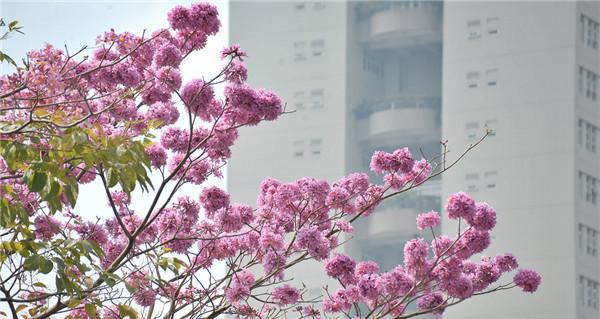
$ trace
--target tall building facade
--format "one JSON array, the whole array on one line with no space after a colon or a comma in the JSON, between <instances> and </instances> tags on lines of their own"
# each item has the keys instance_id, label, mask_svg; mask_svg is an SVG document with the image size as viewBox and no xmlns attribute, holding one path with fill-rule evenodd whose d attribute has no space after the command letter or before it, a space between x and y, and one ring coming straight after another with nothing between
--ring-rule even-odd
<instances>
[{"instance_id":1,"label":"tall building facade","mask_svg":"<svg viewBox=\"0 0 600 319\"><path fill-rule=\"evenodd\" d=\"M368 172L371 153L376 150L392 150L406 146L418 154L418 148L431 156L439 154L441 102L441 79L442 3L409 1L384 3L320 2L231 2L230 7L230 42L240 44L248 53L249 84L275 90L287 104L286 110L295 112L286 115L276 122L243 131L233 151L235 155L228 167L228 188L234 200L255 202L261 180L269 175L286 183L307 175L333 182L352 172ZM386 270L403 260L403 243L417 234L414 221L418 212L440 208L441 183L439 179L407 195L384 204L377 213L355 225L354 240L343 250L359 259L375 260ZM302 265L302 271L291 271L292 276L308 285L312 296L321 295L324 282L322 264Z\"/></svg>"},{"instance_id":2,"label":"tall building facade","mask_svg":"<svg viewBox=\"0 0 600 319\"><path fill-rule=\"evenodd\" d=\"M499 221L488 254L513 251L523 266L538 269L544 278L539 293L524 296L520 291L503 292L461 304L446 311L444 318L556 318L599 319L600 262L598 257L600 152L597 146L600 111L597 93L600 68L599 39L600 3L565 2L432 2L410 1L378 2L234 2L230 4L230 42L240 44L250 55L247 60L250 84L275 90L287 104L287 111L296 111L272 123L242 131L228 169L228 188L235 201L254 202L262 179L269 176L288 182L306 175L333 181L351 172L366 171L373 150L390 150L408 145L416 154L418 147L428 156L440 154L439 139L449 139L450 160L482 136L488 126L494 132L461 163L438 179L381 206L376 213L355 226L354 240L344 250L357 258L376 260L385 268L402 261L402 243L418 234L413 223L417 213L442 207L441 199L461 189L496 207ZM292 275L307 284L316 295L324 281L321 266L310 263ZM441 228L446 233L454 233L456 225L446 221Z\"/></svg>"},{"instance_id":3,"label":"tall building facade","mask_svg":"<svg viewBox=\"0 0 600 319\"><path fill-rule=\"evenodd\" d=\"M442 134L457 149L480 138L484 126L494 128L495 132L459 166L445 174L442 182L444 195L463 188L478 198L494 205L498 212L498 223L490 253L499 253L509 249L520 257L521 265L538 269L544 278L541 289L533 296L524 296L515 291L484 297L448 311L446 318L561 318L600 319L598 286L600 271L598 255L599 204L597 199L600 163L597 145L598 126L600 122L599 104L597 95L600 58L598 43L600 14L599 2L450 2L445 5L444 28ZM452 231L452 225L448 223L442 225L445 231Z\"/></svg>"}]
</instances>

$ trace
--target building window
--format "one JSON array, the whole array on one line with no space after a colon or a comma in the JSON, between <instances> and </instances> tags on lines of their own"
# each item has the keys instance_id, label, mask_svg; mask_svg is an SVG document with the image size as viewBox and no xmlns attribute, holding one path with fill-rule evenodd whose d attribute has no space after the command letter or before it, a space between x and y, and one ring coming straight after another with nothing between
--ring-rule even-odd
<instances>
[{"instance_id":1,"label":"building window","mask_svg":"<svg viewBox=\"0 0 600 319\"><path fill-rule=\"evenodd\" d=\"M304 154L304 141L302 140L297 140L292 142L292 152L293 158L298 159L299 159L303 158Z\"/></svg>"},{"instance_id":2,"label":"building window","mask_svg":"<svg viewBox=\"0 0 600 319\"><path fill-rule=\"evenodd\" d=\"M303 91L297 91L293 93L293 99L294 107L296 111L301 111L305 110L305 92Z\"/></svg>"},{"instance_id":3,"label":"building window","mask_svg":"<svg viewBox=\"0 0 600 319\"><path fill-rule=\"evenodd\" d=\"M596 257L598 256L598 242L599 234L598 230L583 224L579 222L578 233L578 248L589 256Z\"/></svg>"},{"instance_id":4,"label":"building window","mask_svg":"<svg viewBox=\"0 0 600 319\"><path fill-rule=\"evenodd\" d=\"M306 42L304 41L297 41L295 42L294 43L294 61L299 62L304 61L307 59L306 52Z\"/></svg>"},{"instance_id":5,"label":"building window","mask_svg":"<svg viewBox=\"0 0 600 319\"><path fill-rule=\"evenodd\" d=\"M487 189L491 189L496 187L497 179L498 174L497 171L488 171L484 173L484 180L485 186Z\"/></svg>"},{"instance_id":6,"label":"building window","mask_svg":"<svg viewBox=\"0 0 600 319\"><path fill-rule=\"evenodd\" d=\"M318 156L321 154L322 150L323 140L320 138L316 139L312 139L310 140L310 144L311 154L314 156Z\"/></svg>"},{"instance_id":7,"label":"building window","mask_svg":"<svg viewBox=\"0 0 600 319\"><path fill-rule=\"evenodd\" d=\"M582 119L578 119L578 126L577 139L578 145L588 151L595 153L597 148L597 141L598 127Z\"/></svg>"},{"instance_id":8,"label":"building window","mask_svg":"<svg viewBox=\"0 0 600 319\"><path fill-rule=\"evenodd\" d=\"M312 89L310 93L311 99L312 109L322 109L324 106L324 90L322 89Z\"/></svg>"},{"instance_id":9,"label":"building window","mask_svg":"<svg viewBox=\"0 0 600 319\"><path fill-rule=\"evenodd\" d=\"M596 310L599 310L599 283L595 280L588 278L585 276L580 275L579 282L579 293L581 297L581 304L586 307Z\"/></svg>"},{"instance_id":10,"label":"building window","mask_svg":"<svg viewBox=\"0 0 600 319\"><path fill-rule=\"evenodd\" d=\"M586 175L586 201L592 204L596 205L597 203L597 180L594 176Z\"/></svg>"},{"instance_id":11,"label":"building window","mask_svg":"<svg viewBox=\"0 0 600 319\"><path fill-rule=\"evenodd\" d=\"M591 204L596 205L597 203L597 186L598 182L597 178L596 178L581 171L579 171L578 179L580 198Z\"/></svg>"},{"instance_id":12,"label":"building window","mask_svg":"<svg viewBox=\"0 0 600 319\"><path fill-rule=\"evenodd\" d=\"M597 128L593 125L589 123L586 123L586 141L585 146L586 150L593 152L597 151L596 150L596 140Z\"/></svg>"},{"instance_id":13,"label":"building window","mask_svg":"<svg viewBox=\"0 0 600 319\"><path fill-rule=\"evenodd\" d=\"M600 29L599 23L587 16L582 14L580 18L581 38L582 41L585 46L595 49L598 49L598 37Z\"/></svg>"},{"instance_id":14,"label":"building window","mask_svg":"<svg viewBox=\"0 0 600 319\"><path fill-rule=\"evenodd\" d=\"M578 86L580 94L585 95L585 97L591 100L595 101L597 97L597 82L598 78L597 74L583 67L580 67L578 75Z\"/></svg>"},{"instance_id":15,"label":"building window","mask_svg":"<svg viewBox=\"0 0 600 319\"><path fill-rule=\"evenodd\" d=\"M365 53L364 55L363 53L363 70L367 72L372 73L380 77L384 76L383 75L383 61Z\"/></svg>"},{"instance_id":16,"label":"building window","mask_svg":"<svg viewBox=\"0 0 600 319\"><path fill-rule=\"evenodd\" d=\"M311 41L311 48L313 56L321 56L323 53L325 42L323 39L318 39Z\"/></svg>"},{"instance_id":17,"label":"building window","mask_svg":"<svg viewBox=\"0 0 600 319\"><path fill-rule=\"evenodd\" d=\"M579 250L584 251L584 239L586 231L586 226L580 223L578 225L578 246Z\"/></svg>"},{"instance_id":18,"label":"building window","mask_svg":"<svg viewBox=\"0 0 600 319\"><path fill-rule=\"evenodd\" d=\"M495 86L497 85L498 73L498 69L489 69L485 71L486 75L486 82L488 86Z\"/></svg>"},{"instance_id":19,"label":"building window","mask_svg":"<svg viewBox=\"0 0 600 319\"><path fill-rule=\"evenodd\" d=\"M498 121L494 119L489 120L485 121L485 126L488 130L488 137L491 137L496 136L497 133Z\"/></svg>"},{"instance_id":20,"label":"building window","mask_svg":"<svg viewBox=\"0 0 600 319\"><path fill-rule=\"evenodd\" d=\"M584 92L584 81L585 75L586 73L584 68L582 67L579 68L578 77L578 89L580 94L583 94Z\"/></svg>"},{"instance_id":21,"label":"building window","mask_svg":"<svg viewBox=\"0 0 600 319\"><path fill-rule=\"evenodd\" d=\"M583 137L585 129L585 121L581 119L579 119L578 122L578 132L577 136L578 144L579 146L583 146Z\"/></svg>"},{"instance_id":22,"label":"building window","mask_svg":"<svg viewBox=\"0 0 600 319\"><path fill-rule=\"evenodd\" d=\"M469 72L466 74L467 86L469 88L477 88L479 84L479 81L480 73L476 71L471 71L473 72Z\"/></svg>"},{"instance_id":23,"label":"building window","mask_svg":"<svg viewBox=\"0 0 600 319\"><path fill-rule=\"evenodd\" d=\"M313 10L315 10L317 11L325 9L326 6L324 2L320 1L317 1L313 3Z\"/></svg>"},{"instance_id":24,"label":"building window","mask_svg":"<svg viewBox=\"0 0 600 319\"><path fill-rule=\"evenodd\" d=\"M465 179L467 184L467 191L470 192L475 192L479 190L478 183L479 185L479 174L477 173L470 173L465 175Z\"/></svg>"},{"instance_id":25,"label":"building window","mask_svg":"<svg viewBox=\"0 0 600 319\"><path fill-rule=\"evenodd\" d=\"M488 34L493 35L494 35L498 34L499 22L500 21L499 17L495 16L497 17L491 17L487 18L486 22L487 26L487 30Z\"/></svg>"},{"instance_id":26,"label":"building window","mask_svg":"<svg viewBox=\"0 0 600 319\"><path fill-rule=\"evenodd\" d=\"M478 136L479 128L479 123L477 122L467 122L465 125L466 132L468 141L473 141L477 140Z\"/></svg>"},{"instance_id":27,"label":"building window","mask_svg":"<svg viewBox=\"0 0 600 319\"><path fill-rule=\"evenodd\" d=\"M479 39L481 36L481 21L478 19L475 19L467 21L467 39L471 40L475 39Z\"/></svg>"},{"instance_id":28,"label":"building window","mask_svg":"<svg viewBox=\"0 0 600 319\"><path fill-rule=\"evenodd\" d=\"M595 257L598 255L597 251L598 245L598 231L592 228L588 227L587 226L586 235L586 252L587 254Z\"/></svg>"}]
</instances>

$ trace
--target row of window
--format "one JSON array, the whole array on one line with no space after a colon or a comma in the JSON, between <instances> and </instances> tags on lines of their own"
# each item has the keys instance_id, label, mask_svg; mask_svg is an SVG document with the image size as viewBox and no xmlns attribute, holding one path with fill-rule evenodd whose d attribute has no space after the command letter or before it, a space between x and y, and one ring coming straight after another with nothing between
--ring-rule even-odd
<instances>
[{"instance_id":1,"label":"row of window","mask_svg":"<svg viewBox=\"0 0 600 319\"><path fill-rule=\"evenodd\" d=\"M599 235L597 230L581 223L579 223L578 228L578 246L580 250L591 256L596 257L598 256L598 241Z\"/></svg>"},{"instance_id":2,"label":"row of window","mask_svg":"<svg viewBox=\"0 0 600 319\"><path fill-rule=\"evenodd\" d=\"M481 82L481 72L477 71L473 71L466 73L467 88L476 88L480 86L486 86L491 87L497 85L498 77L499 72L497 68L492 69L488 69L483 72L485 77L483 80L483 85Z\"/></svg>"},{"instance_id":3,"label":"row of window","mask_svg":"<svg viewBox=\"0 0 600 319\"><path fill-rule=\"evenodd\" d=\"M578 74L578 90L580 94L593 101L597 100L597 89L598 75L594 72L585 68L580 66Z\"/></svg>"},{"instance_id":4,"label":"row of window","mask_svg":"<svg viewBox=\"0 0 600 319\"><path fill-rule=\"evenodd\" d=\"M295 159L302 159L309 155L313 157L317 157L321 155L322 151L323 143L323 138L314 138L307 141L305 140L296 140L292 142L292 157ZM308 150L306 149L308 145Z\"/></svg>"},{"instance_id":5,"label":"row of window","mask_svg":"<svg viewBox=\"0 0 600 319\"><path fill-rule=\"evenodd\" d=\"M478 140L484 133L486 129L490 129L488 137L496 136L497 125L498 127L498 121L494 119L489 120L483 121L483 127L480 126L480 122L476 121L468 122L465 125L466 134L467 138L467 141L473 142Z\"/></svg>"},{"instance_id":6,"label":"row of window","mask_svg":"<svg viewBox=\"0 0 600 319\"><path fill-rule=\"evenodd\" d=\"M595 153L597 148L597 140L598 128L594 125L582 119L579 119L578 124L578 145L588 151Z\"/></svg>"},{"instance_id":7,"label":"row of window","mask_svg":"<svg viewBox=\"0 0 600 319\"><path fill-rule=\"evenodd\" d=\"M597 197L598 179L595 177L581 171L579 171L578 176L578 190L580 199L585 201L591 204L596 205L598 200Z\"/></svg>"},{"instance_id":8,"label":"row of window","mask_svg":"<svg viewBox=\"0 0 600 319\"><path fill-rule=\"evenodd\" d=\"M308 91L295 91L293 94L293 100L294 110L299 111L303 111L309 108L315 110L324 108L324 89L313 89Z\"/></svg>"},{"instance_id":9,"label":"row of window","mask_svg":"<svg viewBox=\"0 0 600 319\"><path fill-rule=\"evenodd\" d=\"M484 27L481 19L474 19L468 20L466 24L467 34L467 39L471 40L480 39L485 31L488 35L493 36L497 35L499 31L499 26L500 20L498 16L489 17L484 20L486 26Z\"/></svg>"},{"instance_id":10,"label":"row of window","mask_svg":"<svg viewBox=\"0 0 600 319\"><path fill-rule=\"evenodd\" d=\"M296 3L294 7L296 12L306 12L309 10L319 11L325 9L326 6L324 2L318 1L314 2L302 2Z\"/></svg>"},{"instance_id":11,"label":"row of window","mask_svg":"<svg viewBox=\"0 0 600 319\"><path fill-rule=\"evenodd\" d=\"M363 70L366 72L372 73L378 76L378 77L382 77L383 76L384 68L384 64L382 60L373 57L368 54L365 53L363 56Z\"/></svg>"},{"instance_id":12,"label":"row of window","mask_svg":"<svg viewBox=\"0 0 600 319\"><path fill-rule=\"evenodd\" d=\"M595 49L598 49L598 40L600 28L600 24L594 20L587 16L581 13L580 20L580 38L583 44L588 47Z\"/></svg>"},{"instance_id":13,"label":"row of window","mask_svg":"<svg viewBox=\"0 0 600 319\"><path fill-rule=\"evenodd\" d=\"M599 310L599 283L592 279L585 277L587 276L579 275L578 287L580 304L585 307L590 308L595 310Z\"/></svg>"},{"instance_id":14,"label":"row of window","mask_svg":"<svg viewBox=\"0 0 600 319\"><path fill-rule=\"evenodd\" d=\"M492 189L496 187L497 183L498 171L486 171L481 174L479 173L469 173L465 175L466 186L467 184L466 191L469 192L476 192L482 189Z\"/></svg>"},{"instance_id":15,"label":"row of window","mask_svg":"<svg viewBox=\"0 0 600 319\"><path fill-rule=\"evenodd\" d=\"M324 51L325 43L325 39L315 39L310 41L297 41L293 43L294 55L294 61L299 62L306 61L309 56L318 57L322 56Z\"/></svg>"}]
</instances>

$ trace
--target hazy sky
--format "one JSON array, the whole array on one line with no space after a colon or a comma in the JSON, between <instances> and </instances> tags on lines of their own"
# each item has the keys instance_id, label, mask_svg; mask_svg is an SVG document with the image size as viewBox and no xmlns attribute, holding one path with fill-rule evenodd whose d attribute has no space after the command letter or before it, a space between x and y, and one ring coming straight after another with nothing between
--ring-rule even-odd
<instances>
[{"instance_id":1,"label":"hazy sky","mask_svg":"<svg viewBox=\"0 0 600 319\"><path fill-rule=\"evenodd\" d=\"M187 5L195 1L114 1L29 1L25 0L15 1L0 0L0 15L6 21L18 20L23 27L24 36L17 34L0 44L1 50L19 61L29 50L42 47L46 41L57 47L62 47L66 44L71 53L85 45L94 46L96 36L112 28L117 32L128 31L140 34L146 28L150 33L155 29L168 26L166 15L169 9L178 4ZM222 25L221 30L217 36L209 39L207 47L196 55L191 55L181 67L184 82L192 78L208 77L217 73L222 62L219 55L221 49L227 45L228 37L228 5L227 0L211 1L217 5ZM87 217L111 215L109 210L100 208L105 206L106 199L98 182L82 187L75 212ZM201 188L194 186L183 190L193 198L197 198ZM138 200L132 209L143 212L147 206L147 201ZM0 67L0 73L12 72L13 68L5 64ZM209 184L216 184L225 188L225 179L220 180L209 180ZM222 90L216 89L217 95Z\"/></svg>"}]
</instances>

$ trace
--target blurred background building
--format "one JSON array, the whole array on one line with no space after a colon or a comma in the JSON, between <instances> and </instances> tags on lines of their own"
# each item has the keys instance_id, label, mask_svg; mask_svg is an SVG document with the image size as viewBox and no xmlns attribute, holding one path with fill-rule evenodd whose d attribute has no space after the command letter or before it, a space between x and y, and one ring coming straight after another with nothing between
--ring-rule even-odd
<instances>
[{"instance_id":1,"label":"blurred background building","mask_svg":"<svg viewBox=\"0 0 600 319\"><path fill-rule=\"evenodd\" d=\"M600 2L433 2L411 1L379 2L230 2L230 43L239 43L250 55L247 60L251 85L274 89L287 103L287 110L297 111L275 122L243 131L234 150L235 155L228 167L228 189L236 201L255 202L261 180L268 175L286 182L308 175L332 181L354 171L367 171L371 152L408 146L417 155L421 151L430 158L440 153L440 139L449 139L451 161L489 128L494 130L490 137L444 176L381 206L376 213L355 227L355 238L345 250L356 258L377 260L385 270L402 261L403 242L418 235L414 223L416 214L433 209L439 211L446 195L463 189L482 201L488 201L498 210L498 223L488 255L512 250L523 266L540 270L544 281L538 294L524 296L518 291L502 292L454 307L445 312L444 318L529 318L557 318L600 319L599 301L600 260L598 256L599 203L598 194L600 171L597 142L600 113L597 93L600 68L599 41ZM292 274L311 288L311 294L318 295L324 282L321 266L310 264ZM454 233L457 225L447 222L442 227L445 233Z\"/></svg>"}]
</instances>

